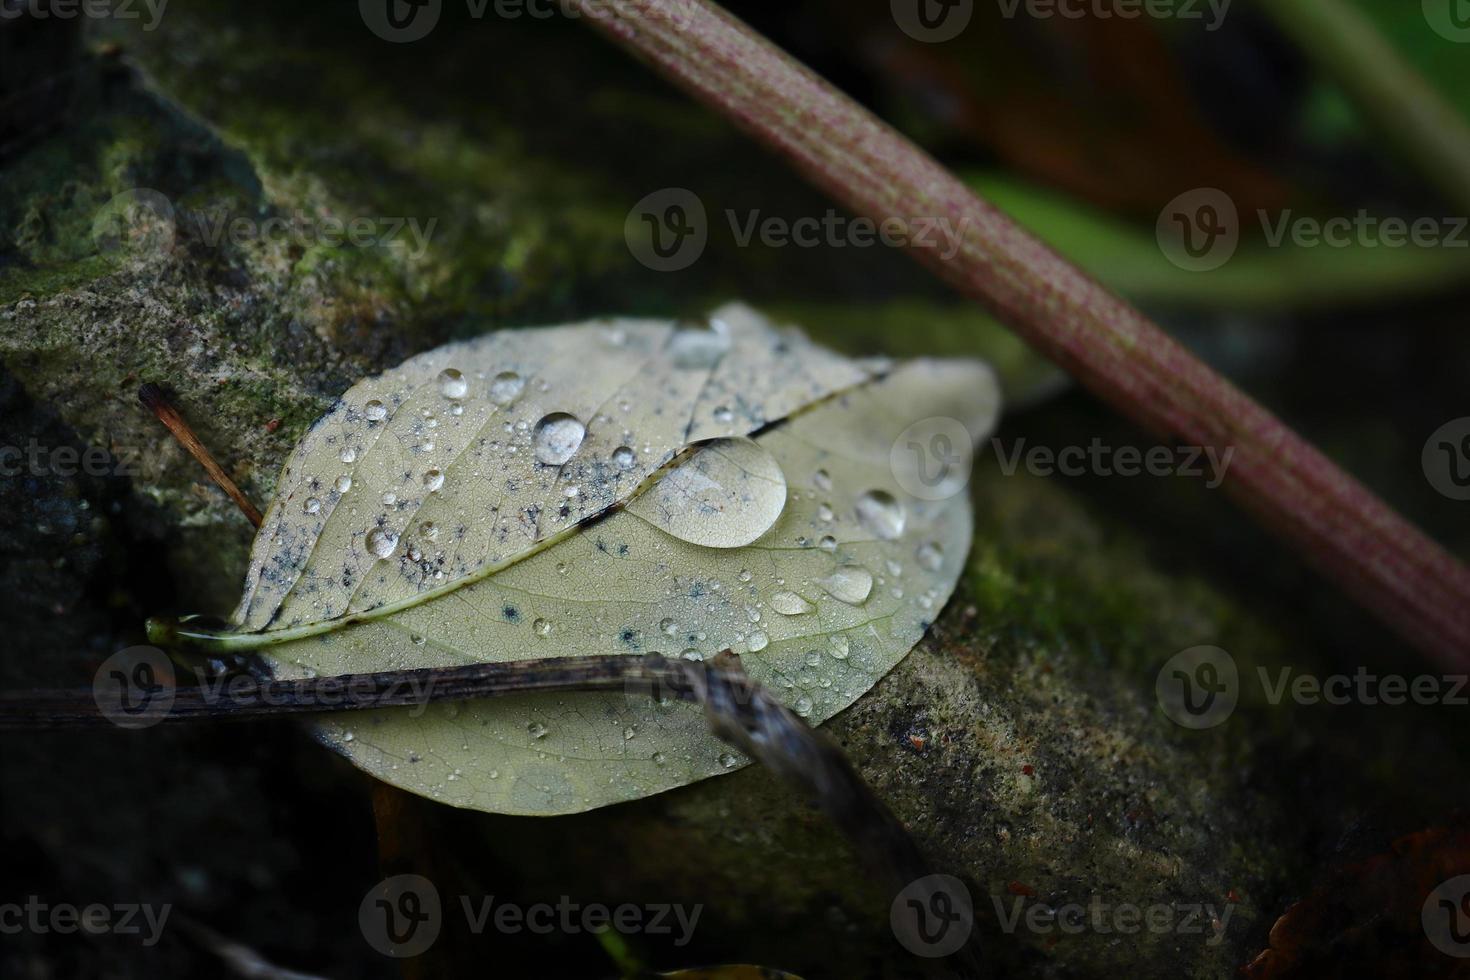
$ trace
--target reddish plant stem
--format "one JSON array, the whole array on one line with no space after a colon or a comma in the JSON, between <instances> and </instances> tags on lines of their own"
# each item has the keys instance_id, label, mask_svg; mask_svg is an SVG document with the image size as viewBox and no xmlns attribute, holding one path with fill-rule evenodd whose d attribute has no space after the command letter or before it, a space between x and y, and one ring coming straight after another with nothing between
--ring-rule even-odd
<instances>
[{"instance_id":1,"label":"reddish plant stem","mask_svg":"<svg viewBox=\"0 0 1470 980\"><path fill-rule=\"evenodd\" d=\"M214 482L220 487L255 528L259 528L263 519L261 514L215 460L207 448L157 385L149 383L143 385L138 392L139 400L153 412L175 438L201 465Z\"/></svg>"},{"instance_id":2,"label":"reddish plant stem","mask_svg":"<svg viewBox=\"0 0 1470 980\"><path fill-rule=\"evenodd\" d=\"M855 212L872 219L946 219L963 241L959 251L911 245L909 253L963 293L977 299L1032 345L1104 400L1160 437L1234 453L1225 483L1235 498L1394 630L1439 661L1460 671L1470 666L1470 570L1278 419L1184 349L1150 321L985 202L917 146L708 0L576 0L585 19L707 105L722 113L785 159L816 186Z\"/></svg>"}]
</instances>

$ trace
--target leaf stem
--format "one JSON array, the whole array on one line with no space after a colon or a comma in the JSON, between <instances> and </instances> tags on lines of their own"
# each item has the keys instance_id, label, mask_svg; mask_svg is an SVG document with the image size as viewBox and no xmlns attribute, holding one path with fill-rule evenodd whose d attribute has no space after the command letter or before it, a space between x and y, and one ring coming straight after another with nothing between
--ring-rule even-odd
<instances>
[{"instance_id":1,"label":"leaf stem","mask_svg":"<svg viewBox=\"0 0 1470 980\"><path fill-rule=\"evenodd\" d=\"M959 249L924 247L911 241L909 253L963 293L980 301L1018 334L1105 401L1154 433L1186 444L1234 453L1225 484L1236 499L1398 633L1444 664L1463 671L1470 666L1470 570L1291 429L1180 346L1152 322L1008 219L910 141L708 0L574 0L584 18L708 106L721 113L787 160L815 185L857 213L875 220L944 219L962 240Z\"/></svg>"}]
</instances>

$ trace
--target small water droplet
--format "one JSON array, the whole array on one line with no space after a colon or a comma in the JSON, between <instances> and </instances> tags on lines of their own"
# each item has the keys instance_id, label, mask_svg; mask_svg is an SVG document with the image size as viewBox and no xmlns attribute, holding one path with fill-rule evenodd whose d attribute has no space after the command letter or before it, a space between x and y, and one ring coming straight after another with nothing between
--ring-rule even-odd
<instances>
[{"instance_id":1,"label":"small water droplet","mask_svg":"<svg viewBox=\"0 0 1470 980\"><path fill-rule=\"evenodd\" d=\"M371 421L380 421L386 418L387 412L386 406L379 400L374 399L367 402L364 407L364 414L367 419Z\"/></svg>"},{"instance_id":2,"label":"small water droplet","mask_svg":"<svg viewBox=\"0 0 1470 980\"><path fill-rule=\"evenodd\" d=\"M660 752L655 752L652 756L652 760L656 765L663 766L666 760L664 753Z\"/></svg>"},{"instance_id":3,"label":"small water droplet","mask_svg":"<svg viewBox=\"0 0 1470 980\"><path fill-rule=\"evenodd\" d=\"M832 483L830 475L825 469L818 469L813 476L813 483L816 488L823 491L830 491L832 487Z\"/></svg>"},{"instance_id":4,"label":"small water droplet","mask_svg":"<svg viewBox=\"0 0 1470 980\"><path fill-rule=\"evenodd\" d=\"M844 635L838 634L833 634L829 640L829 645L831 649L831 655L836 659L841 660L845 660L849 657L850 651L850 647L848 639Z\"/></svg>"},{"instance_id":5,"label":"small water droplet","mask_svg":"<svg viewBox=\"0 0 1470 980\"><path fill-rule=\"evenodd\" d=\"M810 697L802 695L797 700L793 706L793 710L799 715L803 717L808 717L813 709L813 703Z\"/></svg>"},{"instance_id":6,"label":"small water droplet","mask_svg":"<svg viewBox=\"0 0 1470 980\"><path fill-rule=\"evenodd\" d=\"M443 472L436 468L428 469L423 475L422 482L427 492L436 492L443 486L445 479Z\"/></svg>"},{"instance_id":7,"label":"small water droplet","mask_svg":"<svg viewBox=\"0 0 1470 980\"><path fill-rule=\"evenodd\" d=\"M881 490L870 490L859 498L856 505L856 511L859 522L877 538L888 540L896 539L901 535L905 524L905 515L901 504L888 492Z\"/></svg>"},{"instance_id":8,"label":"small water droplet","mask_svg":"<svg viewBox=\"0 0 1470 980\"><path fill-rule=\"evenodd\" d=\"M356 449L348 445L341 451L340 458L343 463L351 464L356 461L357 456Z\"/></svg>"},{"instance_id":9,"label":"small water droplet","mask_svg":"<svg viewBox=\"0 0 1470 980\"><path fill-rule=\"evenodd\" d=\"M308 497L303 504L303 511L308 514L315 514L319 512L321 507L321 501L315 497Z\"/></svg>"},{"instance_id":10,"label":"small water droplet","mask_svg":"<svg viewBox=\"0 0 1470 980\"><path fill-rule=\"evenodd\" d=\"M355 737L354 733L350 731L344 733L342 740L349 743L354 741Z\"/></svg>"},{"instance_id":11,"label":"small water droplet","mask_svg":"<svg viewBox=\"0 0 1470 980\"><path fill-rule=\"evenodd\" d=\"M837 600L853 605L861 605L868 599L873 586L873 577L867 569L856 565L841 565L833 573L825 578L818 580L818 584Z\"/></svg>"},{"instance_id":12,"label":"small water droplet","mask_svg":"<svg viewBox=\"0 0 1470 980\"><path fill-rule=\"evenodd\" d=\"M437 381L440 392L444 397L451 399L461 398L467 393L468 384L462 373L458 369L448 368L439 373Z\"/></svg>"},{"instance_id":13,"label":"small water droplet","mask_svg":"<svg viewBox=\"0 0 1470 980\"><path fill-rule=\"evenodd\" d=\"M743 569L739 572L738 577L741 582L750 582L753 576L751 572L747 569Z\"/></svg>"},{"instance_id":14,"label":"small water droplet","mask_svg":"<svg viewBox=\"0 0 1470 980\"><path fill-rule=\"evenodd\" d=\"M492 379L489 389L489 396L492 402L502 406L508 405L516 399L524 388L524 380L516 373L512 371L506 371L498 374Z\"/></svg>"},{"instance_id":15,"label":"small water droplet","mask_svg":"<svg viewBox=\"0 0 1470 980\"><path fill-rule=\"evenodd\" d=\"M832 508L826 502L818 506L817 515L818 520L824 523L830 523L834 518L834 513Z\"/></svg>"},{"instance_id":16,"label":"small water droplet","mask_svg":"<svg viewBox=\"0 0 1470 980\"><path fill-rule=\"evenodd\" d=\"M437 539L439 531L437 526L432 521L425 521L420 526L420 533L424 536L426 540L433 541Z\"/></svg>"},{"instance_id":17,"label":"small water droplet","mask_svg":"<svg viewBox=\"0 0 1470 980\"><path fill-rule=\"evenodd\" d=\"M898 562L892 559L885 560L885 568L889 574L896 577L900 577L903 572L902 565Z\"/></svg>"},{"instance_id":18,"label":"small water droplet","mask_svg":"<svg viewBox=\"0 0 1470 980\"><path fill-rule=\"evenodd\" d=\"M781 615L790 616L804 615L814 610L812 604L796 593L788 590L784 590L772 594L769 601L772 609Z\"/></svg>"},{"instance_id":19,"label":"small water droplet","mask_svg":"<svg viewBox=\"0 0 1470 980\"><path fill-rule=\"evenodd\" d=\"M738 766L738 759L732 754L728 752L722 752L717 758L718 763L725 769L730 769Z\"/></svg>"},{"instance_id":20,"label":"small water droplet","mask_svg":"<svg viewBox=\"0 0 1470 980\"><path fill-rule=\"evenodd\" d=\"M939 571L943 558L943 552L941 546L935 542L926 542L917 549L916 558L921 567L931 572Z\"/></svg>"},{"instance_id":21,"label":"small water droplet","mask_svg":"<svg viewBox=\"0 0 1470 980\"><path fill-rule=\"evenodd\" d=\"M683 650L681 654L682 658L689 661L701 661L705 658L703 654L700 650L691 647Z\"/></svg>"},{"instance_id":22,"label":"small water droplet","mask_svg":"<svg viewBox=\"0 0 1470 980\"><path fill-rule=\"evenodd\" d=\"M758 652L765 649L769 644L769 637L763 630L756 630L751 632L748 639L748 647L751 652Z\"/></svg>"},{"instance_id":23,"label":"small water droplet","mask_svg":"<svg viewBox=\"0 0 1470 980\"><path fill-rule=\"evenodd\" d=\"M561 465L570 460L582 443L586 430L582 422L570 414L557 412L546 415L536 425L533 439L535 455L540 462L549 465Z\"/></svg>"},{"instance_id":24,"label":"small water droplet","mask_svg":"<svg viewBox=\"0 0 1470 980\"><path fill-rule=\"evenodd\" d=\"M724 424L728 424L734 421L734 414L732 410L725 406L719 406L714 409L712 414L715 421Z\"/></svg>"},{"instance_id":25,"label":"small water droplet","mask_svg":"<svg viewBox=\"0 0 1470 980\"><path fill-rule=\"evenodd\" d=\"M636 462L636 456L634 452L630 447L625 446L621 446L613 450L612 457L613 462L621 469L626 470L633 468Z\"/></svg>"},{"instance_id":26,"label":"small water droplet","mask_svg":"<svg viewBox=\"0 0 1470 980\"><path fill-rule=\"evenodd\" d=\"M819 666L821 659L820 651L812 650L806 653L805 658L806 664L810 667L815 667Z\"/></svg>"},{"instance_id":27,"label":"small water droplet","mask_svg":"<svg viewBox=\"0 0 1470 980\"><path fill-rule=\"evenodd\" d=\"M821 538L817 545L823 550L829 552L835 552L838 544L837 540L832 535L826 535Z\"/></svg>"},{"instance_id":28,"label":"small water droplet","mask_svg":"<svg viewBox=\"0 0 1470 980\"><path fill-rule=\"evenodd\" d=\"M374 527L368 532L366 540L369 550L379 558L387 558L393 554L398 542L398 538L396 534L382 527Z\"/></svg>"},{"instance_id":29,"label":"small water droplet","mask_svg":"<svg viewBox=\"0 0 1470 980\"><path fill-rule=\"evenodd\" d=\"M660 630L667 635L672 636L677 632L677 624L672 618L663 618L659 625Z\"/></svg>"},{"instance_id":30,"label":"small water droplet","mask_svg":"<svg viewBox=\"0 0 1470 980\"><path fill-rule=\"evenodd\" d=\"M397 501L396 493L389 491L383 494L381 499L385 506L393 506Z\"/></svg>"},{"instance_id":31,"label":"small water droplet","mask_svg":"<svg viewBox=\"0 0 1470 980\"><path fill-rule=\"evenodd\" d=\"M542 723L538 721L528 723L527 730L533 739L543 739L547 734L547 727Z\"/></svg>"},{"instance_id":32,"label":"small water droplet","mask_svg":"<svg viewBox=\"0 0 1470 980\"><path fill-rule=\"evenodd\" d=\"M624 729L623 736L625 740L631 740L635 738L637 733L635 728L630 726Z\"/></svg>"},{"instance_id":33,"label":"small water droplet","mask_svg":"<svg viewBox=\"0 0 1470 980\"><path fill-rule=\"evenodd\" d=\"M543 637L550 635L552 631L552 624L547 620L543 618L537 618L533 624L533 629L536 634Z\"/></svg>"}]
</instances>

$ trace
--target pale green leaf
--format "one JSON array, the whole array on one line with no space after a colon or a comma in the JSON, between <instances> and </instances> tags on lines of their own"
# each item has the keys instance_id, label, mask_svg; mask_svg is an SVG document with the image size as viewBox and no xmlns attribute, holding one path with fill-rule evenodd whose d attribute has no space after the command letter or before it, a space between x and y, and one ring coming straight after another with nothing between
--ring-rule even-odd
<instances>
[{"instance_id":1,"label":"pale green leaf","mask_svg":"<svg viewBox=\"0 0 1470 980\"><path fill-rule=\"evenodd\" d=\"M729 647L742 655L747 671L815 724L848 706L909 652L947 600L968 552L972 523L965 493L932 502L906 494L889 461L899 435L921 418L953 417L977 440L990 430L1000 405L994 376L976 361L913 361L875 376L884 366L846 361L738 306L715 313L716 331L637 321L505 333L432 351L354 387L298 447L256 545L235 645L258 647L281 678L589 654L647 654L704 658ZM634 693L540 695L333 716L318 725L322 739L378 778L455 805L522 814L562 814L653 794L744 764L710 734L698 708ZM512 370L521 383L515 399L494 397L494 380Z\"/></svg>"}]
</instances>

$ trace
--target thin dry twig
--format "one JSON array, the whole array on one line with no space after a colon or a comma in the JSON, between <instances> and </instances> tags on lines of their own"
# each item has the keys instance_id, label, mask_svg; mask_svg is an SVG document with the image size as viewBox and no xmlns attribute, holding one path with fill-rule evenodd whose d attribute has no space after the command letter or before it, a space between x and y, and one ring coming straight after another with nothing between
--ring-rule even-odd
<instances>
[{"instance_id":1,"label":"thin dry twig","mask_svg":"<svg viewBox=\"0 0 1470 980\"><path fill-rule=\"evenodd\" d=\"M1440 661L1460 671L1470 667L1470 570L1286 425L1179 345L1151 322L987 203L917 146L709 0L574 0L584 19L777 153L819 188L855 212L875 220L945 219L960 235L963 246L955 250L910 245L909 253L961 292L982 302L1018 334L1114 407L1159 436L1235 454L1225 483L1236 499L1390 627Z\"/></svg>"},{"instance_id":2,"label":"thin dry twig","mask_svg":"<svg viewBox=\"0 0 1470 980\"><path fill-rule=\"evenodd\" d=\"M655 654L575 657L517 661L448 668L431 668L284 681L239 674L222 683L176 689L157 722L239 721L353 710L367 710L540 692L623 692L631 696L680 700L702 706L712 733L811 798L853 843L861 861L896 893L931 874L921 850L903 825L867 785L838 747L746 675L738 656L728 650L706 662L674 660ZM38 690L0 694L0 731L105 728L114 724L92 690ZM968 975L979 973L978 955L971 941L956 955L953 967Z\"/></svg>"},{"instance_id":3,"label":"thin dry twig","mask_svg":"<svg viewBox=\"0 0 1470 980\"><path fill-rule=\"evenodd\" d=\"M149 383L142 386L138 393L139 400L154 413L176 439L203 467L211 478L230 498L258 530L263 520L260 512L219 465L191 428L157 385Z\"/></svg>"}]
</instances>

